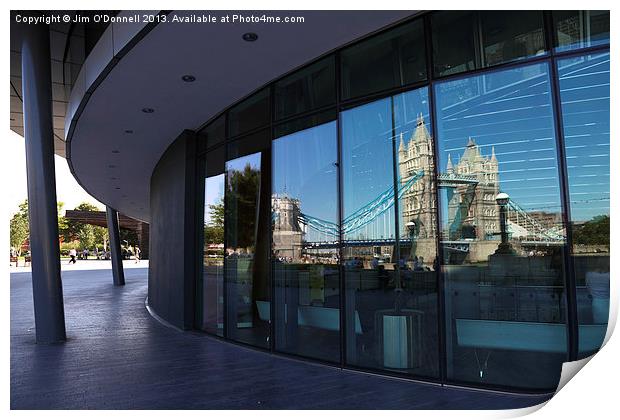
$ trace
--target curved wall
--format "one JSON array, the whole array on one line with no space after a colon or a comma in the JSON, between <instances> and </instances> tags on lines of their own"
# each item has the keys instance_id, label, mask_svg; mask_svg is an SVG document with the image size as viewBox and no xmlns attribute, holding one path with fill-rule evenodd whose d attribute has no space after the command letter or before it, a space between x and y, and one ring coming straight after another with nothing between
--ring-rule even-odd
<instances>
[{"instance_id":1,"label":"curved wall","mask_svg":"<svg viewBox=\"0 0 620 420\"><path fill-rule=\"evenodd\" d=\"M195 238L196 226L195 184L196 180L196 135L190 131L184 131L167 149L154 169L151 179L151 215L149 252L150 256L148 284L148 304L157 315L179 328L186 329L193 329L194 294L196 262L198 258L197 249L191 238Z\"/></svg>"}]
</instances>

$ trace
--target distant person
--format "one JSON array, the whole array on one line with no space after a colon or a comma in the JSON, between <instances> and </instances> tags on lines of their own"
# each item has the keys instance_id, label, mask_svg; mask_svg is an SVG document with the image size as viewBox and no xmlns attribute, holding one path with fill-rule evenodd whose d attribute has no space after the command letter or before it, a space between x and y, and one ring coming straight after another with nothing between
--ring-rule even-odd
<instances>
[{"instance_id":1,"label":"distant person","mask_svg":"<svg viewBox=\"0 0 620 420\"><path fill-rule=\"evenodd\" d=\"M135 263L137 264L140 260L141 251L139 247L137 246L134 247L135 259Z\"/></svg>"},{"instance_id":2,"label":"distant person","mask_svg":"<svg viewBox=\"0 0 620 420\"><path fill-rule=\"evenodd\" d=\"M75 248L72 248L69 252L70 260L68 264L72 263L74 264L76 263L77 251Z\"/></svg>"}]
</instances>

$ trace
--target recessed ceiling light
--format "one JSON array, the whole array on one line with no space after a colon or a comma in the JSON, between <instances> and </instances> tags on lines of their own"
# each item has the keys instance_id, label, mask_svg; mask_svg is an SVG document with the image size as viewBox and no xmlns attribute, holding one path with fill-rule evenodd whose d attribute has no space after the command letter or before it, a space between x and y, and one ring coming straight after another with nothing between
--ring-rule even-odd
<instances>
[{"instance_id":1,"label":"recessed ceiling light","mask_svg":"<svg viewBox=\"0 0 620 420\"><path fill-rule=\"evenodd\" d=\"M143 108L142 111L144 113L151 114L149 113L153 113L156 111L152 108L146 107L147 108Z\"/></svg>"},{"instance_id":2,"label":"recessed ceiling light","mask_svg":"<svg viewBox=\"0 0 620 420\"><path fill-rule=\"evenodd\" d=\"M134 132L134 131L130 129L127 129L123 131L127 134L133 134Z\"/></svg>"},{"instance_id":3,"label":"recessed ceiling light","mask_svg":"<svg viewBox=\"0 0 620 420\"><path fill-rule=\"evenodd\" d=\"M185 82L194 82L196 80L195 76L191 75L187 74L189 75L184 75L182 76L182 80Z\"/></svg>"},{"instance_id":4,"label":"recessed ceiling light","mask_svg":"<svg viewBox=\"0 0 620 420\"><path fill-rule=\"evenodd\" d=\"M258 39L258 35L257 34L252 32L248 32L243 34L242 37L243 40L249 42L253 42L257 40Z\"/></svg>"}]
</instances>

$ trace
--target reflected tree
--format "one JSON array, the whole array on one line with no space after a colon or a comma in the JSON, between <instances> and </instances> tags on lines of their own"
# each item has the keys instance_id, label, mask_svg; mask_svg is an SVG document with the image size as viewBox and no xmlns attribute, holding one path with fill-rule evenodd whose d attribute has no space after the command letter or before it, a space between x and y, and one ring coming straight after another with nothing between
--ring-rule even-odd
<instances>
[{"instance_id":1,"label":"reflected tree","mask_svg":"<svg viewBox=\"0 0 620 420\"><path fill-rule=\"evenodd\" d=\"M573 240L575 244L588 245L610 245L610 217L607 215L599 215L580 225L573 225Z\"/></svg>"}]
</instances>

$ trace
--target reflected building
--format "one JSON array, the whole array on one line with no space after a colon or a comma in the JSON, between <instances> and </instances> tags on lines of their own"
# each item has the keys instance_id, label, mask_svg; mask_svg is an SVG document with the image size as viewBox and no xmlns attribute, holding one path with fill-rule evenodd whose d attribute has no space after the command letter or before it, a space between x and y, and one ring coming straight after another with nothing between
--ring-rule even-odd
<instances>
[{"instance_id":1,"label":"reflected building","mask_svg":"<svg viewBox=\"0 0 620 420\"><path fill-rule=\"evenodd\" d=\"M447 179L453 178L455 184L451 186L452 193L448 193L449 200L448 207L448 218L451 222L448 237L453 240L458 239L471 239L484 240L498 233L499 223L499 215L498 208L495 198L499 192L499 176L498 163L493 146L491 156L484 156L474 139L470 137L463 154L454 165L449 153L446 172Z\"/></svg>"},{"instance_id":2,"label":"reflected building","mask_svg":"<svg viewBox=\"0 0 620 420\"><path fill-rule=\"evenodd\" d=\"M498 234L499 224L499 213L495 198L499 192L499 166L494 147L490 156L483 155L479 145L470 137L467 142L464 153L454 164L449 153L445 173L439 175L441 187L446 189L448 201L448 230L443 236L453 241L464 240L491 240L493 236ZM433 140L422 115L417 116L416 126L408 142L401 132L398 152L400 181L404 186L412 177L424 173L403 195L401 200L402 210L401 230L405 233L404 237L415 242L410 251L411 256L418 255L429 261L435 258L435 244L437 220L436 201L434 179Z\"/></svg>"},{"instance_id":3,"label":"reflected building","mask_svg":"<svg viewBox=\"0 0 620 420\"><path fill-rule=\"evenodd\" d=\"M407 223L411 222L415 223L414 232L405 232L414 235L418 240L429 239L434 239L436 235L436 214L435 207L436 199L434 191L435 187L433 179L434 175L433 148L432 137L429 132L421 113L417 118L416 126L410 139L405 144L403 132L400 136L400 141L398 153L398 159L401 185L405 184L413 177L423 171L423 176L404 193L402 199L402 214L403 228L406 229Z\"/></svg>"},{"instance_id":4,"label":"reflected building","mask_svg":"<svg viewBox=\"0 0 620 420\"><path fill-rule=\"evenodd\" d=\"M274 251L274 257L283 260L297 262L301 259L302 253L303 231L299 218L301 213L300 208L300 201L285 195L278 195L274 194L272 197L272 212L273 216L272 247Z\"/></svg>"}]
</instances>

